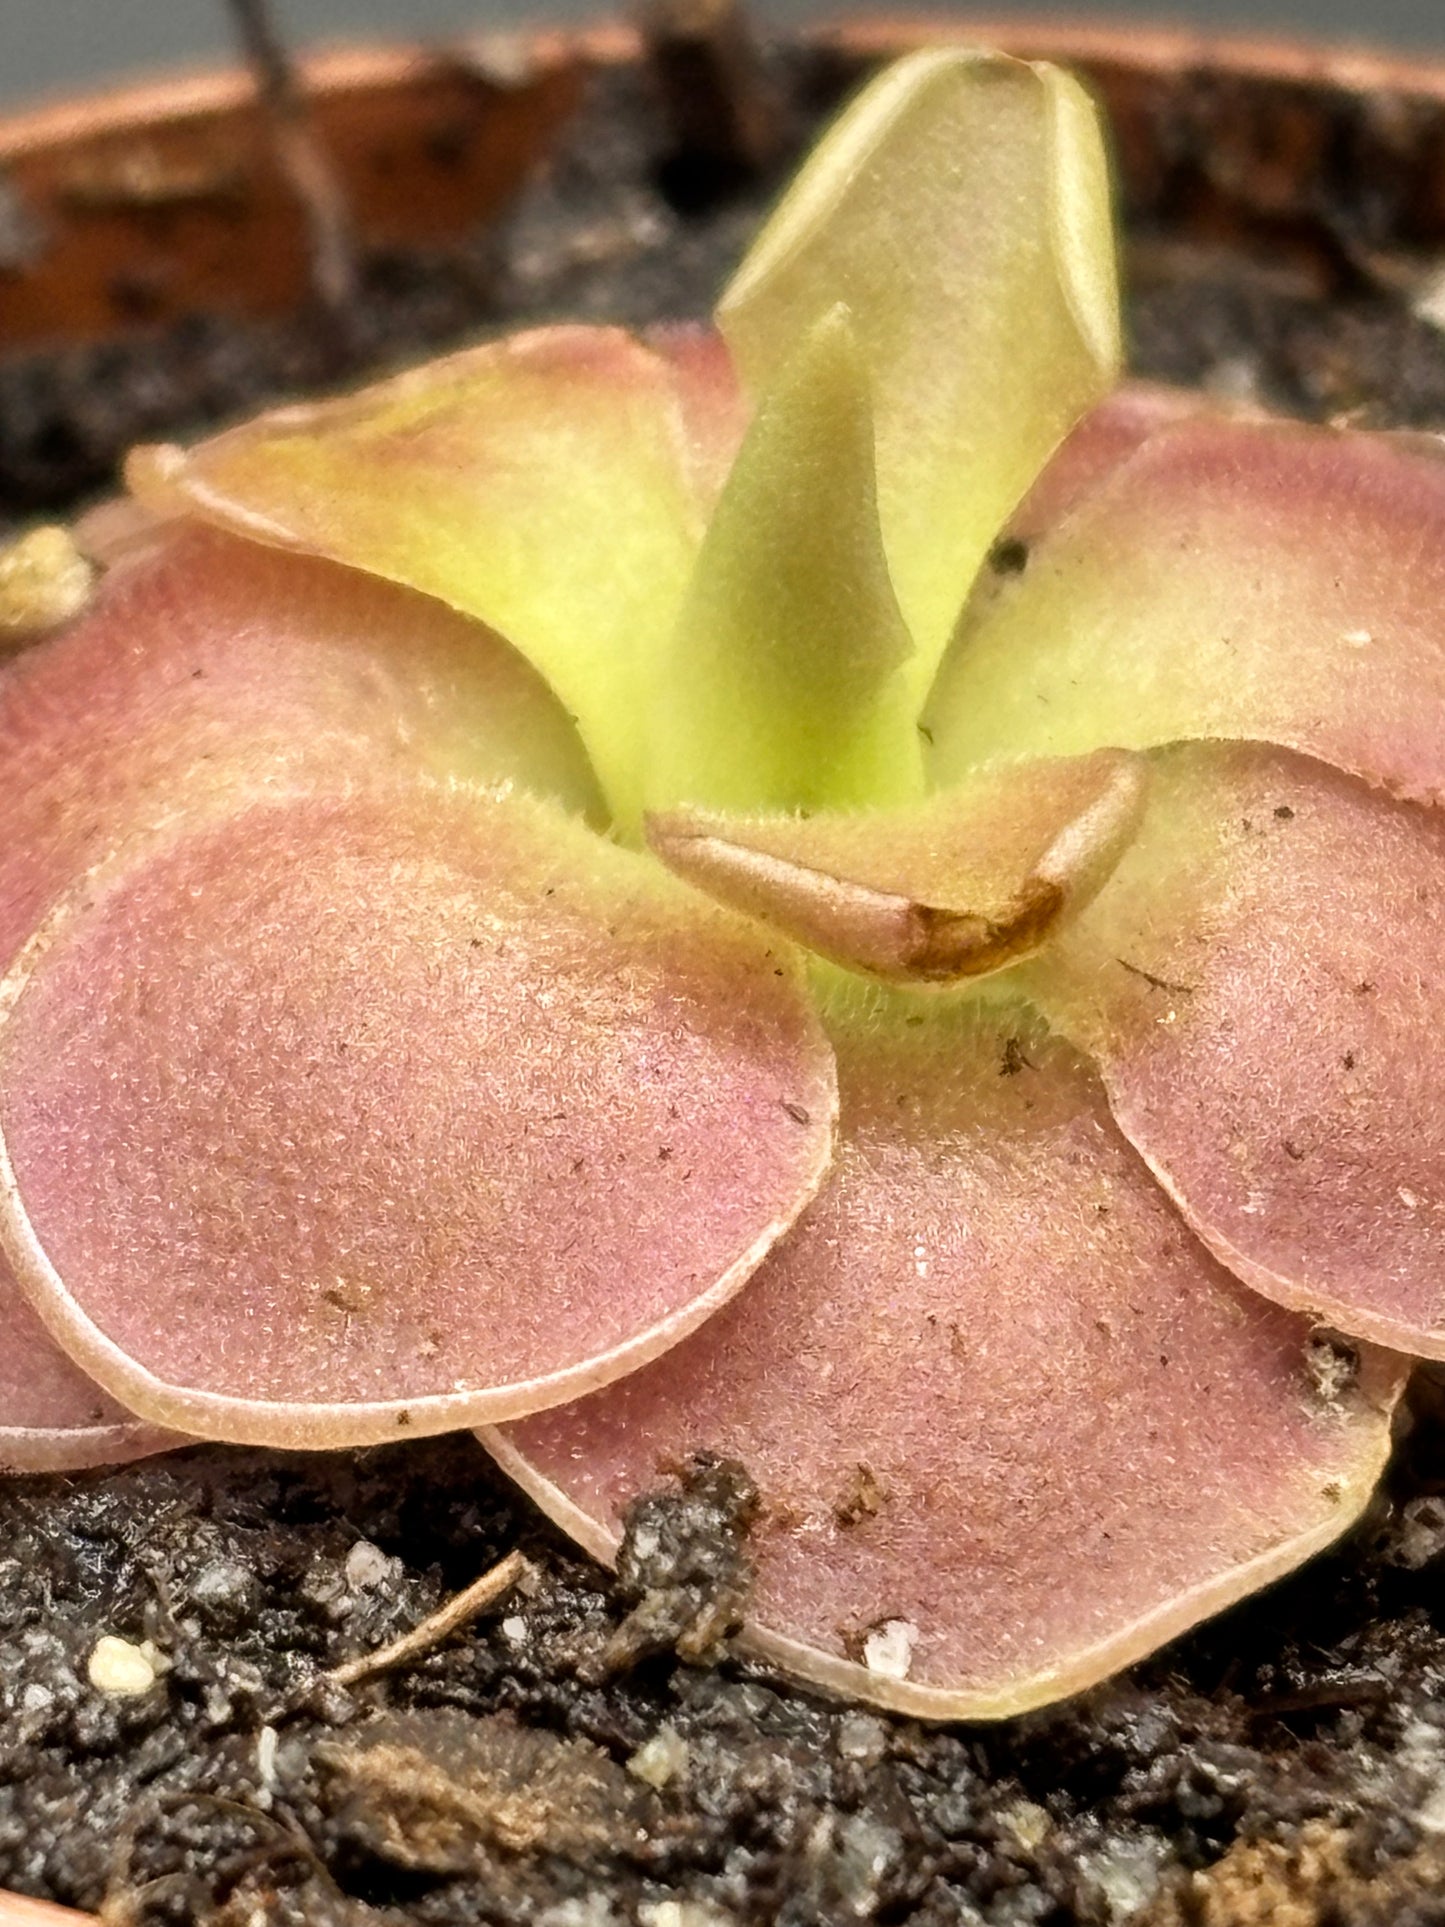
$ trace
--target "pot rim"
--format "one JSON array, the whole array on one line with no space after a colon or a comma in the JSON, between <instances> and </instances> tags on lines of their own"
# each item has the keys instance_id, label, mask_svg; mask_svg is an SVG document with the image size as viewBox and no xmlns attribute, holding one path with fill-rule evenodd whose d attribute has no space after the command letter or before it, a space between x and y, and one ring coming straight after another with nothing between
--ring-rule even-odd
<instances>
[{"instance_id":1,"label":"pot rim","mask_svg":"<svg viewBox=\"0 0 1445 1927\"><path fill-rule=\"evenodd\" d=\"M984 43L1026 57L1108 67L1163 79L1209 68L1244 78L1445 101L1445 56L1417 55L1357 41L1333 41L1300 35L1224 32L1058 14L1011 16L917 13L807 23L797 37L818 47L878 56L929 44ZM469 69L488 79L490 62L522 55L526 80L577 66L622 64L641 56L642 34L615 21L577 26L529 28L428 42L362 40L298 49L298 63L310 91L320 98L405 85L441 71ZM0 163L105 131L119 135L164 120L203 120L248 106L254 93L249 73L236 63L182 67L118 85L98 86L0 112Z\"/></svg>"},{"instance_id":2,"label":"pot rim","mask_svg":"<svg viewBox=\"0 0 1445 1927\"><path fill-rule=\"evenodd\" d=\"M294 313L311 286L311 237L247 69L240 62L178 71L0 112L0 178L21 211L21 253L0 261L0 353L121 338L200 313ZM1112 108L1120 177L1170 185L1176 161L1155 148L1159 101L1196 83L1231 96L1218 137L1221 152L1203 166L1197 215L1212 202L1226 225L1237 217L1277 229L1314 217L1301 185L1330 149L1329 104L1342 105L1361 125L1366 144L1351 166L1392 151L1392 127L1418 125L1409 142L1415 156L1395 190L1402 245L1430 255L1445 247L1445 61L1276 35L1220 34L1059 14L1003 18L982 9L951 17L924 12L811 22L789 38L837 66L837 77L925 44L984 44L1077 67ZM649 53L646 33L612 19L590 25L485 32L427 44L366 40L297 52L298 64L325 143L348 187L357 233L371 249L414 244L444 252L501 211L579 106L587 74L641 64Z\"/></svg>"},{"instance_id":3,"label":"pot rim","mask_svg":"<svg viewBox=\"0 0 1445 1927\"><path fill-rule=\"evenodd\" d=\"M855 50L884 52L892 34L903 33L912 44L977 39L1032 58L1049 58L1064 64L1104 65L1167 78L1202 69L1216 69L1242 78L1331 87L1353 92L1385 92L1445 101L1445 54L1414 53L1365 41L1283 33L1217 32L1177 25L1060 13L1008 16L970 13L962 16L917 14L892 22L873 14L841 25L842 36ZM825 25L814 33L824 37L837 30Z\"/></svg>"},{"instance_id":4,"label":"pot rim","mask_svg":"<svg viewBox=\"0 0 1445 1927\"><path fill-rule=\"evenodd\" d=\"M254 106L254 80L245 66L234 62L183 66L47 97L0 112L0 163L105 133L123 136L163 120L174 123L202 121ZM295 58L310 97L319 98L404 87L442 73L473 70L479 78L489 79L488 46L496 50L499 79L504 70L501 55L512 38L498 35L434 43L372 40L299 47ZM547 29L514 37L527 66L513 84L517 85L590 56L593 34ZM615 39L620 46L601 57L620 59L622 34L600 29L594 34L599 48Z\"/></svg>"}]
</instances>

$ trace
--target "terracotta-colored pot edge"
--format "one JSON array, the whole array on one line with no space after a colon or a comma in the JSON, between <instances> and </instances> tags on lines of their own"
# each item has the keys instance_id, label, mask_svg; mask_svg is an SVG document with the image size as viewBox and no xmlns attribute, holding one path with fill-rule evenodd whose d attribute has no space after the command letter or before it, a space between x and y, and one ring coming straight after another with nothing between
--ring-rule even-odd
<instances>
[{"instance_id":1,"label":"terracotta-colored pot edge","mask_svg":"<svg viewBox=\"0 0 1445 1927\"><path fill-rule=\"evenodd\" d=\"M1437 57L1345 41L1336 43L1302 36L1225 33L1139 22L1083 20L1075 16L930 15L925 13L894 19L869 16L813 30L818 38L836 37L859 52L883 54L896 46L977 40L1031 57L1050 58L1065 64L1105 65L1168 77L1188 72L1214 69L1249 78L1445 100L1445 50Z\"/></svg>"},{"instance_id":2,"label":"terracotta-colored pot edge","mask_svg":"<svg viewBox=\"0 0 1445 1927\"><path fill-rule=\"evenodd\" d=\"M308 289L308 240L243 69L184 73L0 116L0 165L38 240L35 261L0 277L0 338L7 351L105 338L207 312L262 315L294 310ZM1162 180L1152 142L1158 103L1172 86L1195 77L1233 81L1241 98L1206 138L1220 146L1218 166L1205 162L1205 197L1232 199L1264 219L1289 222L1299 181L1322 163L1331 138L1315 108L1328 95L1425 109L1415 170L1399 189L1402 244L1429 251L1445 239L1445 62L1302 42L1063 18L966 15L845 20L804 30L815 46L836 51L843 71L925 43L979 41L1080 66L1100 87L1115 113L1121 172L1136 183ZM300 56L326 144L347 183L358 234L369 248L405 245L445 248L497 216L572 115L585 71L638 61L644 46L637 32L612 22L590 27L480 36L431 46L360 44ZM460 139L467 158L462 166L442 165L436 150Z\"/></svg>"},{"instance_id":3,"label":"terracotta-colored pot edge","mask_svg":"<svg viewBox=\"0 0 1445 1927\"><path fill-rule=\"evenodd\" d=\"M83 91L0 114L0 164L38 149L64 145L102 133L122 136L162 120L168 123L206 120L250 105L255 86L249 73L236 65L159 72L151 78ZM406 87L439 72L466 68L485 78L490 56L486 40L451 44L365 43L299 51L297 62L312 95L323 96ZM584 58L623 58L624 33L602 29L593 34L546 30L493 42L498 64L515 54L523 62L528 79L572 66Z\"/></svg>"},{"instance_id":4,"label":"terracotta-colored pot edge","mask_svg":"<svg viewBox=\"0 0 1445 1927\"><path fill-rule=\"evenodd\" d=\"M1163 76L1214 68L1242 76L1445 100L1445 58L1278 35L1218 34L1185 28L1051 16L922 15L870 16L802 28L804 38L876 57L926 44L979 42L1034 57L1108 65ZM98 89L0 115L0 160L93 134L102 126L119 135L161 118L172 121L208 117L246 104L252 91L249 76L237 67L180 71L118 88ZM484 73L489 55L487 40L434 45L361 43L301 53L299 63L313 92L324 95L407 84L438 68L473 62ZM619 63L637 58L642 41L632 28L606 22L574 29L548 28L515 37L532 75L582 64ZM513 48L513 36L491 43Z\"/></svg>"}]
</instances>

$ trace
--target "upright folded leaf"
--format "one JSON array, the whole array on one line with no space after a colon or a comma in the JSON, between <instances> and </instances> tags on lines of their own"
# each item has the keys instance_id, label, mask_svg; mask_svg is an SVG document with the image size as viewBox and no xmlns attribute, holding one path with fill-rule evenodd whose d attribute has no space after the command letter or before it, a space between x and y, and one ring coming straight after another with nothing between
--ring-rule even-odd
<instances>
[{"instance_id":1,"label":"upright folded leaf","mask_svg":"<svg viewBox=\"0 0 1445 1927\"><path fill-rule=\"evenodd\" d=\"M658 683L647 793L656 806L685 802L732 809L840 806L900 800L921 792L922 770L915 701L904 673L911 645L896 603L880 541L874 479L873 424L866 379L846 312L834 309L813 327L759 408L713 515Z\"/></svg>"},{"instance_id":2,"label":"upright folded leaf","mask_svg":"<svg viewBox=\"0 0 1445 1927\"><path fill-rule=\"evenodd\" d=\"M879 494L884 542L903 612L919 650L909 676L920 700L984 553L1056 444L1117 376L1120 346L1107 173L1096 112L1075 81L1054 69L979 52L947 49L922 52L889 68L845 114L807 162L722 299L718 319L754 392L767 392L791 347L840 300L853 318L876 409Z\"/></svg>"}]
</instances>

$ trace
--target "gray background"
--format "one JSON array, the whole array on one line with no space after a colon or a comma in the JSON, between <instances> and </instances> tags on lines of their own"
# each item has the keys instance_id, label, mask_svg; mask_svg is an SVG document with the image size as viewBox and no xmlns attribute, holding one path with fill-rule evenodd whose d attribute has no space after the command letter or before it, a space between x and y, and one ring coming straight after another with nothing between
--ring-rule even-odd
<instances>
[{"instance_id":1,"label":"gray background","mask_svg":"<svg viewBox=\"0 0 1445 1927\"><path fill-rule=\"evenodd\" d=\"M214 57L229 47L228 24L220 0L0 0L0 99L11 101L102 81L109 75ZM1071 0L992 0L975 0L972 11L997 13L1076 13L1123 19L1147 18L1250 29L1302 29L1337 39L1366 39L1445 52L1445 0ZM549 20L586 19L605 11L606 0L276 0L277 14L293 40L382 31L396 38L499 27L527 17ZM760 13L781 19L847 11L846 0L752 0Z\"/></svg>"}]
</instances>

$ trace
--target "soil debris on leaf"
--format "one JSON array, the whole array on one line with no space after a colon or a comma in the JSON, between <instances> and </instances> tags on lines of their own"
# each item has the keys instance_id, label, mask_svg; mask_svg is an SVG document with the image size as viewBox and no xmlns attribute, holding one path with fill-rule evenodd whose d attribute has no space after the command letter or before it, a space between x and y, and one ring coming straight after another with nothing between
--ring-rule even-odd
<instances>
[{"instance_id":1,"label":"soil debris on leaf","mask_svg":"<svg viewBox=\"0 0 1445 1927\"><path fill-rule=\"evenodd\" d=\"M760 1510L760 1497L754 1481L737 1461L699 1453L678 1469L676 1487L642 1495L628 1509L616 1564L617 1593L631 1608L621 1626L610 1637L598 1663L602 1674L630 1667L649 1654L672 1650L688 1661L705 1664L721 1657L724 1642L743 1622L754 1578L746 1537Z\"/></svg>"}]
</instances>

